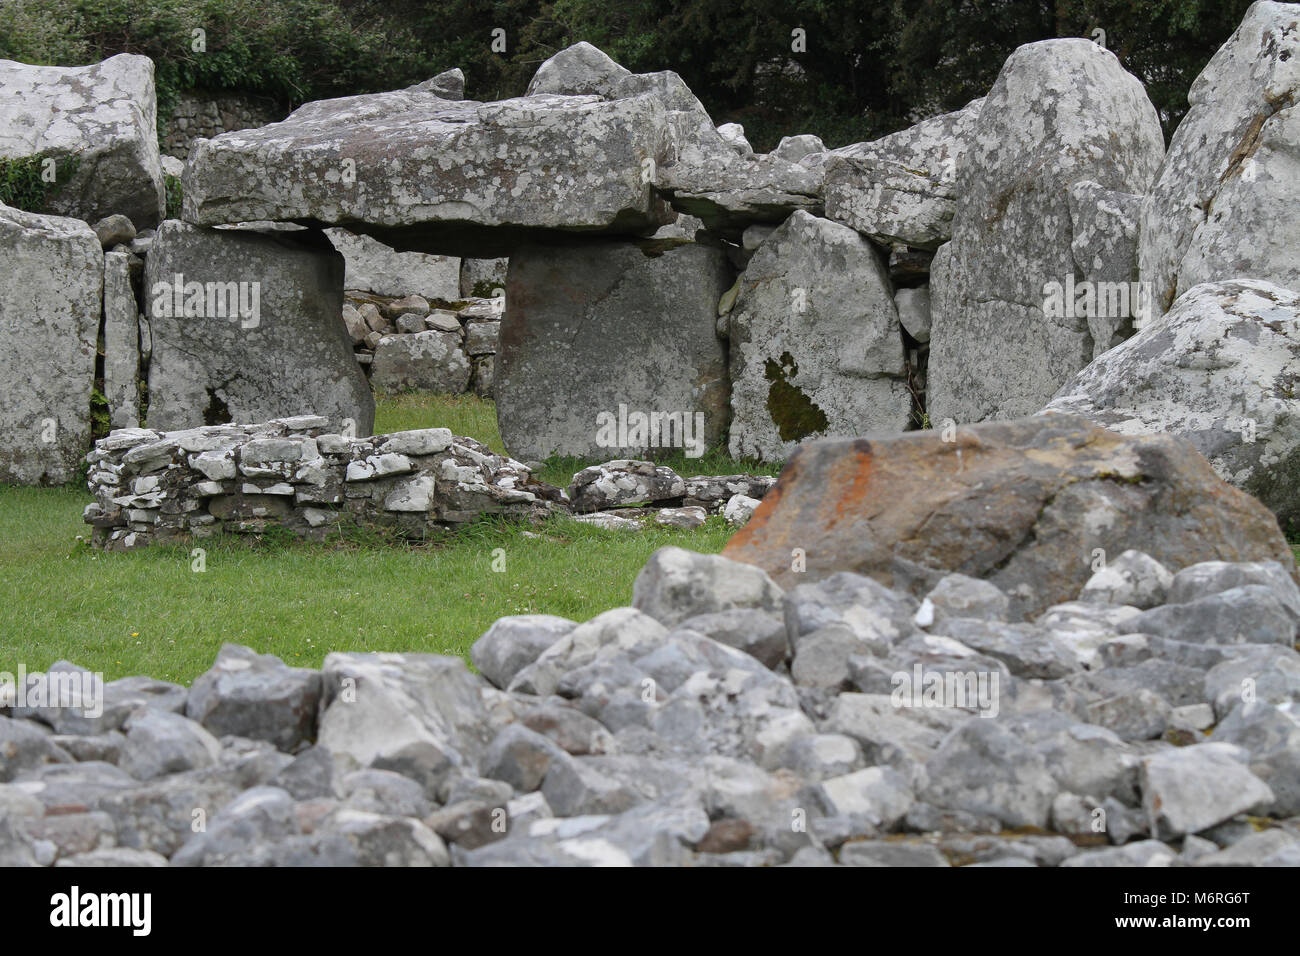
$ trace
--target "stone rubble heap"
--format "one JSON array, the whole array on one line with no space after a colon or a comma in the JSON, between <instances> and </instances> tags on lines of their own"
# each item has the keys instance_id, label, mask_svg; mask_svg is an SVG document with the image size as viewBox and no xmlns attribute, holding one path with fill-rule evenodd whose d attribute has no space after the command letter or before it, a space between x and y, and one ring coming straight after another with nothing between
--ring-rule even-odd
<instances>
[{"instance_id":1,"label":"stone rubble heap","mask_svg":"<svg viewBox=\"0 0 1300 956\"><path fill-rule=\"evenodd\" d=\"M421 538L493 513L518 518L539 518L564 505L561 491L535 480L525 465L494 453L474 439L453 436L449 429L435 428L359 438L336 434L324 417L303 416L251 426L220 425L170 432L124 428L97 442L87 459L92 469L87 482L96 500L87 508L83 519L94 527L94 543L111 550L211 535L216 532L261 533L275 526L308 538L324 538L344 521L392 527L404 534Z\"/></svg>"},{"instance_id":2,"label":"stone rubble heap","mask_svg":"<svg viewBox=\"0 0 1300 956\"><path fill-rule=\"evenodd\" d=\"M1180 866L1300 865L1300 659L1295 649L1300 601L1293 570L1271 561L1201 563L1175 570L1138 551L1127 551L1091 577L1074 599L1027 620L1011 619L1009 596L992 584L953 573L920 600L849 571L783 588L754 566L666 547L653 555L635 582L633 603L580 623L543 614L500 618L472 647L473 674L460 659L421 654L330 653L320 670L302 669L230 644L190 688L135 676L106 684L100 710L20 704L13 692L0 712L0 863L7 865L201 865Z\"/></svg>"}]
</instances>

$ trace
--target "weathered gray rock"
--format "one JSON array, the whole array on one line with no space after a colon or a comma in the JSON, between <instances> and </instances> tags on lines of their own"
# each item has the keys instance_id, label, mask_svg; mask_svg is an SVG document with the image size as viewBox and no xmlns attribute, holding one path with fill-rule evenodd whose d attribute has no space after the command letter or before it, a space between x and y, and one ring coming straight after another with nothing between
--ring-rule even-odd
<instances>
[{"instance_id":1,"label":"weathered gray rock","mask_svg":"<svg viewBox=\"0 0 1300 956\"><path fill-rule=\"evenodd\" d=\"M1300 477L1300 431L1295 424L1300 403L1283 383L1300 373L1300 294L1264 281L1237 279L1200 285L1181 295L1166 315L1082 370L1055 395L1046 409L1081 415L1123 434L1173 433L1189 440L1227 481L1257 496L1274 511L1285 529L1300 522L1295 493Z\"/></svg>"},{"instance_id":2,"label":"weathered gray rock","mask_svg":"<svg viewBox=\"0 0 1300 956\"><path fill-rule=\"evenodd\" d=\"M1183 604L1170 604L1149 610L1132 619L1124 628L1128 633L1147 633L1194 643L1231 644L1279 644L1289 648L1296 642L1297 622L1268 587L1261 585L1245 585L1209 595Z\"/></svg>"},{"instance_id":3,"label":"weathered gray rock","mask_svg":"<svg viewBox=\"0 0 1300 956\"><path fill-rule=\"evenodd\" d=\"M113 868L126 867L164 867L168 865L167 857L153 851L133 849L125 847L112 847L79 854L57 860L54 864L57 867L109 867Z\"/></svg>"},{"instance_id":4,"label":"weathered gray rock","mask_svg":"<svg viewBox=\"0 0 1300 956\"><path fill-rule=\"evenodd\" d=\"M272 742L280 751L293 752L315 738L317 712L320 696L320 673L314 670L290 667L272 654L259 655L247 647L227 644L222 647L212 668L195 679L188 696L185 714L218 736L233 735Z\"/></svg>"},{"instance_id":5,"label":"weathered gray rock","mask_svg":"<svg viewBox=\"0 0 1300 956\"><path fill-rule=\"evenodd\" d=\"M620 80L632 74L599 49L586 41L580 41L551 56L538 67L526 90L528 96L547 94L574 95L590 94L608 96Z\"/></svg>"},{"instance_id":6,"label":"weathered gray rock","mask_svg":"<svg viewBox=\"0 0 1300 956\"><path fill-rule=\"evenodd\" d=\"M1208 561L1183 568L1174 575L1169 586L1167 602L1171 604L1183 604L1240 587L1256 585L1266 587L1292 618L1300 625L1300 588L1283 565L1275 561L1235 562Z\"/></svg>"},{"instance_id":7,"label":"weathered gray rock","mask_svg":"<svg viewBox=\"0 0 1300 956\"><path fill-rule=\"evenodd\" d=\"M789 648L785 623L781 613L752 608L733 608L733 609L697 614L682 619L678 624L681 629L693 631L749 654L771 669L777 668L786 658Z\"/></svg>"},{"instance_id":8,"label":"weathered gray rock","mask_svg":"<svg viewBox=\"0 0 1300 956\"><path fill-rule=\"evenodd\" d=\"M0 361L0 481L21 484L64 484L73 478L90 439L90 404L94 378L105 260L98 241L86 223L71 219L36 215L0 205L0 323L6 331ZM4 61L0 61L0 76L4 75Z\"/></svg>"},{"instance_id":9,"label":"weathered gray rock","mask_svg":"<svg viewBox=\"0 0 1300 956\"><path fill-rule=\"evenodd\" d=\"M528 246L512 254L494 383L501 436L511 454L523 460L543 460L555 453L597 460L612 457L645 457L655 449L676 448L697 456L718 443L726 422L729 393L724 345L714 334L717 301L733 282L724 252L689 242L661 250L624 243L601 243L572 246Z\"/></svg>"},{"instance_id":10,"label":"weathered gray rock","mask_svg":"<svg viewBox=\"0 0 1300 956\"><path fill-rule=\"evenodd\" d=\"M1050 630L1036 625L1008 623L975 619L951 618L932 629L936 633L952 638L979 653L1003 662L1013 676L1049 680L1067 676L1082 666L1072 647L1060 639Z\"/></svg>"},{"instance_id":11,"label":"weathered gray rock","mask_svg":"<svg viewBox=\"0 0 1300 956\"><path fill-rule=\"evenodd\" d=\"M262 233L201 229L175 220L161 225L147 260L145 289L152 340L152 357L149 372L149 422L153 428L174 429L231 421L249 423L302 414L324 415L342 432L350 423L352 434L367 435L373 431L374 406L369 387L355 359L350 338L341 318L343 261L319 232ZM192 283L202 283L203 296L192 294L200 287L186 288Z\"/></svg>"},{"instance_id":12,"label":"weathered gray rock","mask_svg":"<svg viewBox=\"0 0 1300 956\"><path fill-rule=\"evenodd\" d=\"M1142 278L1153 285L1155 315L1163 315L1177 298L1200 283L1223 281L1245 276L1294 289L1300 284L1300 236L1294 218L1283 213L1300 198L1294 168L1300 116L1294 107L1300 91L1300 11L1293 3L1253 3L1238 28L1195 80L1188 94L1189 110L1172 137L1166 158L1142 208L1140 263Z\"/></svg>"},{"instance_id":13,"label":"weathered gray rock","mask_svg":"<svg viewBox=\"0 0 1300 956\"><path fill-rule=\"evenodd\" d=\"M578 512L592 512L621 507L680 499L686 494L686 482L668 466L657 466L651 462L623 459L590 466L575 474L567 490L571 507Z\"/></svg>"},{"instance_id":14,"label":"weathered gray rock","mask_svg":"<svg viewBox=\"0 0 1300 956\"><path fill-rule=\"evenodd\" d=\"M911 397L906 386L901 333L888 276L872 245L845 226L797 210L760 246L740 280L740 291L730 318L731 421L729 450L733 458L786 459L798 442L811 437L859 435L877 430L903 430L911 411Z\"/></svg>"},{"instance_id":15,"label":"weathered gray rock","mask_svg":"<svg viewBox=\"0 0 1300 956\"><path fill-rule=\"evenodd\" d=\"M332 653L326 658L322 671L323 695L317 742L331 751L341 767L387 769L412 777L431 793L456 767L472 766L491 739L480 689L482 684L459 659L419 654Z\"/></svg>"},{"instance_id":16,"label":"weathered gray rock","mask_svg":"<svg viewBox=\"0 0 1300 956\"><path fill-rule=\"evenodd\" d=\"M164 191L158 144L154 66L149 57L124 53L85 67L34 66L0 59L0 158L15 159L42 157L63 161L75 156L75 166L46 198L48 211L94 223L115 212L128 216L137 227L148 228L158 224L164 210Z\"/></svg>"},{"instance_id":17,"label":"weathered gray rock","mask_svg":"<svg viewBox=\"0 0 1300 956\"><path fill-rule=\"evenodd\" d=\"M1295 867L1300 864L1300 841L1293 833L1279 829L1271 829L1260 832L1252 832L1226 849L1198 858L1193 865L1200 867L1281 866Z\"/></svg>"},{"instance_id":18,"label":"weathered gray rock","mask_svg":"<svg viewBox=\"0 0 1300 956\"><path fill-rule=\"evenodd\" d=\"M575 622L565 618L549 615L514 615L498 619L470 648L470 660L480 673L499 688L506 688L518 672L532 663L545 651L577 626Z\"/></svg>"},{"instance_id":19,"label":"weathered gray rock","mask_svg":"<svg viewBox=\"0 0 1300 956\"><path fill-rule=\"evenodd\" d=\"M366 812L408 817L425 817L432 809L421 785L415 781L392 771L371 769L363 769L346 774L339 781L339 791L345 804L349 808Z\"/></svg>"},{"instance_id":20,"label":"weathered gray rock","mask_svg":"<svg viewBox=\"0 0 1300 956\"><path fill-rule=\"evenodd\" d=\"M500 294L499 304L503 307L508 264L508 258L481 259L461 258L460 295L464 297L473 296L484 298L492 298ZM498 304L495 298L493 304Z\"/></svg>"},{"instance_id":21,"label":"weathered gray rock","mask_svg":"<svg viewBox=\"0 0 1300 956\"><path fill-rule=\"evenodd\" d=\"M930 293L928 285L917 288L899 289L895 294L894 299L901 327L920 344L928 343L930 339L932 320L932 306Z\"/></svg>"},{"instance_id":22,"label":"weathered gray rock","mask_svg":"<svg viewBox=\"0 0 1300 956\"><path fill-rule=\"evenodd\" d=\"M1105 567L1094 573L1085 585L1080 595L1080 600L1112 605L1123 605L1147 609L1164 603L1174 576L1158 561L1141 551L1129 549L1107 563ZM1295 588L1294 584L1279 567L1280 576Z\"/></svg>"},{"instance_id":23,"label":"weathered gray rock","mask_svg":"<svg viewBox=\"0 0 1300 956\"><path fill-rule=\"evenodd\" d=\"M838 860L842 866L888 867L946 867L950 865L937 848L928 843L914 842L855 841L846 844L841 848Z\"/></svg>"},{"instance_id":24,"label":"weathered gray rock","mask_svg":"<svg viewBox=\"0 0 1300 956\"><path fill-rule=\"evenodd\" d=\"M284 789L296 800L309 800L321 798L332 798L337 796L335 781L335 765L331 753L324 747L312 746L298 754L293 761L268 780L268 786Z\"/></svg>"},{"instance_id":25,"label":"weathered gray rock","mask_svg":"<svg viewBox=\"0 0 1300 956\"><path fill-rule=\"evenodd\" d=\"M657 645L668 633L666 628L652 617L634 608L614 608L579 625L554 643L532 663L517 673L509 685L508 690L545 696L554 693L564 675L593 663L605 646L616 642L616 651L629 651L637 647Z\"/></svg>"},{"instance_id":26,"label":"weathered gray rock","mask_svg":"<svg viewBox=\"0 0 1300 956\"><path fill-rule=\"evenodd\" d=\"M1047 827L1052 801L1060 788L1041 755L994 720L976 718L966 722L945 740L926 765L929 784L919 796L924 800L937 806L996 817L1009 827L1026 826Z\"/></svg>"},{"instance_id":27,"label":"weathered gray rock","mask_svg":"<svg viewBox=\"0 0 1300 956\"><path fill-rule=\"evenodd\" d=\"M749 519L761 503L760 500L741 494L736 494L726 502L723 512L724 519L730 527L742 527Z\"/></svg>"},{"instance_id":28,"label":"weathered gray rock","mask_svg":"<svg viewBox=\"0 0 1300 956\"><path fill-rule=\"evenodd\" d=\"M1133 691L1107 698L1089 705L1088 712L1090 721L1113 732L1122 739L1132 741L1151 740L1161 737L1169 725L1173 707L1160 695L1143 687Z\"/></svg>"},{"instance_id":29,"label":"weathered gray rock","mask_svg":"<svg viewBox=\"0 0 1300 956\"><path fill-rule=\"evenodd\" d=\"M1150 287L1137 284L1138 274L1137 237L1142 195L1106 188L1093 181L1083 180L1069 186L1069 202L1072 234L1071 253L1082 281L1076 284L1075 313L1084 318L1093 341L1093 360L1118 344L1152 318Z\"/></svg>"},{"instance_id":30,"label":"weathered gray rock","mask_svg":"<svg viewBox=\"0 0 1300 956\"><path fill-rule=\"evenodd\" d=\"M781 613L783 593L766 574L756 568L715 555L705 555L675 547L664 547L655 552L638 575L633 585L633 606L668 627L674 627L694 616L734 610L755 610L775 614Z\"/></svg>"},{"instance_id":31,"label":"weathered gray rock","mask_svg":"<svg viewBox=\"0 0 1300 956\"><path fill-rule=\"evenodd\" d=\"M656 96L639 96L609 101L589 96L539 96L488 103L444 100L432 91L414 88L308 103L281 122L255 129L227 133L197 144L184 176L185 219L199 225L255 221L299 221L343 225L399 249L484 257L507 255L519 241L555 230L629 233L657 226L668 219L642 170L662 161L665 151L664 110ZM545 157L547 176L537 177L538 157Z\"/></svg>"},{"instance_id":32,"label":"weathered gray rock","mask_svg":"<svg viewBox=\"0 0 1300 956\"><path fill-rule=\"evenodd\" d=\"M1169 846L1157 840L1144 840L1125 845L1096 850L1087 850L1062 862L1061 867L1166 867L1173 864L1177 856Z\"/></svg>"},{"instance_id":33,"label":"weathered gray rock","mask_svg":"<svg viewBox=\"0 0 1300 956\"><path fill-rule=\"evenodd\" d=\"M464 75L462 70L458 68L452 68L410 88L417 91L422 90L427 90L444 99L451 100L459 100L464 99Z\"/></svg>"},{"instance_id":34,"label":"weathered gray rock","mask_svg":"<svg viewBox=\"0 0 1300 956\"><path fill-rule=\"evenodd\" d=\"M958 573L944 576L923 599L916 618L918 625L927 628L936 628L938 633L942 633L943 625L952 618L973 619L985 621L1007 621L1009 613L1010 600L996 585Z\"/></svg>"},{"instance_id":35,"label":"weathered gray rock","mask_svg":"<svg viewBox=\"0 0 1300 956\"><path fill-rule=\"evenodd\" d=\"M120 250L107 253L105 257L103 305L103 333L104 347L103 390L108 406L110 427L115 429L139 427L140 380L139 311L130 278L130 254Z\"/></svg>"},{"instance_id":36,"label":"weathered gray rock","mask_svg":"<svg viewBox=\"0 0 1300 956\"><path fill-rule=\"evenodd\" d=\"M196 833L172 857L172 866L216 866L230 863L235 854L246 852L259 844L270 843L300 833L292 797L286 791L273 787L256 787L246 791L220 809L206 829Z\"/></svg>"},{"instance_id":37,"label":"weathered gray rock","mask_svg":"<svg viewBox=\"0 0 1300 956\"><path fill-rule=\"evenodd\" d=\"M371 373L371 384L378 391L389 394L413 391L456 394L465 391L470 379L470 363L460 346L460 337L455 333L428 330L407 334L384 336L377 345Z\"/></svg>"},{"instance_id":38,"label":"weathered gray rock","mask_svg":"<svg viewBox=\"0 0 1300 956\"><path fill-rule=\"evenodd\" d=\"M107 251L119 244L130 244L136 237L137 233L136 228L127 216L116 213L105 217L92 225L93 229L103 248Z\"/></svg>"},{"instance_id":39,"label":"weathered gray rock","mask_svg":"<svg viewBox=\"0 0 1300 956\"><path fill-rule=\"evenodd\" d=\"M499 733L488 748L483 759L484 772L491 777L508 783L518 792L524 793L536 790L540 787L553 761L568 758L566 752L550 739L520 724L510 724Z\"/></svg>"},{"instance_id":40,"label":"weathered gray rock","mask_svg":"<svg viewBox=\"0 0 1300 956\"><path fill-rule=\"evenodd\" d=\"M468 324L465 330L465 351L467 355L476 358L486 355L495 354L499 347L500 331L500 322L492 321L476 321Z\"/></svg>"},{"instance_id":41,"label":"weathered gray rock","mask_svg":"<svg viewBox=\"0 0 1300 956\"><path fill-rule=\"evenodd\" d=\"M1263 701L1240 704L1215 727L1210 741L1234 744L1249 752L1248 766L1252 773L1269 786L1275 797L1269 812L1280 817L1300 814L1300 720L1288 709L1283 709Z\"/></svg>"},{"instance_id":42,"label":"weathered gray rock","mask_svg":"<svg viewBox=\"0 0 1300 956\"><path fill-rule=\"evenodd\" d=\"M1274 800L1272 789L1252 773L1245 763L1249 756L1246 751L1227 743L1203 743L1162 751L1141 760L1141 786L1144 806L1152 822L1153 834L1171 836L1201 832L1242 812L1258 808L1267 808Z\"/></svg>"},{"instance_id":43,"label":"weathered gray rock","mask_svg":"<svg viewBox=\"0 0 1300 956\"><path fill-rule=\"evenodd\" d=\"M743 125L738 123L726 123L717 127L718 135L741 156L752 155L754 151L746 136Z\"/></svg>"},{"instance_id":44,"label":"weathered gray rock","mask_svg":"<svg viewBox=\"0 0 1300 956\"><path fill-rule=\"evenodd\" d=\"M936 255L931 274L933 318L926 407L933 421L953 420L960 423L1032 414L1094 356L1094 338L1087 318L1063 302L1053 302L1049 283L1072 287L1076 272L1069 188L1086 180L1108 190L1140 194L1150 184L1164 153L1158 117L1140 82L1123 70L1114 54L1085 39L1056 39L1021 46L1008 58L981 111L972 143L958 170L956 189L959 199L952 225L952 241ZM1090 260L1082 271L1092 275Z\"/></svg>"},{"instance_id":45,"label":"weathered gray rock","mask_svg":"<svg viewBox=\"0 0 1300 956\"><path fill-rule=\"evenodd\" d=\"M50 763L65 763L73 761L70 755L51 741L47 733L43 733L35 726L25 721L0 716L0 783L8 782L25 771Z\"/></svg>"},{"instance_id":46,"label":"weathered gray rock","mask_svg":"<svg viewBox=\"0 0 1300 956\"><path fill-rule=\"evenodd\" d=\"M843 572L820 581L800 584L785 595L784 615L792 649L797 651L807 636L829 626L843 626L861 643L861 653L886 654L891 646L916 631L914 621L917 608L916 602L907 595L894 592L873 580L850 572Z\"/></svg>"},{"instance_id":47,"label":"weathered gray rock","mask_svg":"<svg viewBox=\"0 0 1300 956\"><path fill-rule=\"evenodd\" d=\"M985 100L975 99L960 110L935 117L875 141L856 144L831 151L825 165L826 217L847 225L885 245L898 242L917 248L934 249L951 238L951 224L957 204L957 171L971 145Z\"/></svg>"},{"instance_id":48,"label":"weathered gray rock","mask_svg":"<svg viewBox=\"0 0 1300 956\"><path fill-rule=\"evenodd\" d=\"M1205 698L1214 705L1215 714L1224 719L1238 704L1259 700L1281 706L1291 705L1300 700L1300 654L1288 647L1277 645L1265 645L1252 647L1234 646L1232 657L1212 666L1205 676Z\"/></svg>"},{"instance_id":49,"label":"weathered gray rock","mask_svg":"<svg viewBox=\"0 0 1300 956\"><path fill-rule=\"evenodd\" d=\"M810 134L801 134L793 136L784 136L770 154L790 162L819 167L825 163L825 155L828 151L820 137Z\"/></svg>"},{"instance_id":50,"label":"weathered gray rock","mask_svg":"<svg viewBox=\"0 0 1300 956\"><path fill-rule=\"evenodd\" d=\"M121 768L138 780L151 780L163 776L211 766L216 763L222 747L215 737L197 723L177 714L151 709L144 709L131 716L125 724L126 739L120 760Z\"/></svg>"},{"instance_id":51,"label":"weathered gray rock","mask_svg":"<svg viewBox=\"0 0 1300 956\"><path fill-rule=\"evenodd\" d=\"M381 295L404 296L410 293L417 293L427 298L454 301L459 298L461 263L459 258L398 252L368 236L354 234L341 227L324 230L332 245L346 260L344 285L346 289L368 291Z\"/></svg>"}]
</instances>

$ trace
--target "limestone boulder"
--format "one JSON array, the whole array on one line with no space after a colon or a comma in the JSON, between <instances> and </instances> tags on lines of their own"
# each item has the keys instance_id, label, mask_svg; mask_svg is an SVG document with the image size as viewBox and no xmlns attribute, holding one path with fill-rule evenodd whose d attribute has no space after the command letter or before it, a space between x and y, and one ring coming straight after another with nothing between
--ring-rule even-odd
<instances>
[{"instance_id":1,"label":"limestone boulder","mask_svg":"<svg viewBox=\"0 0 1300 956\"><path fill-rule=\"evenodd\" d=\"M1036 616L1052 605L1074 600L1091 576L1098 553L1115 556L1136 547L1173 571L1207 560L1277 560L1296 576L1295 560L1273 516L1260 502L1223 482L1190 443L1170 436L1122 436L1070 415L1043 415L1010 422L987 423L956 429L950 441L934 431L869 435L862 438L808 442L796 452L752 518L727 544L723 556L756 564L782 586L825 578L839 571L854 571L920 597L950 571L992 582L1009 597L1011 621ZM797 548L807 569L797 570Z\"/></svg>"},{"instance_id":2,"label":"limestone boulder","mask_svg":"<svg viewBox=\"0 0 1300 956\"><path fill-rule=\"evenodd\" d=\"M127 216L137 228L151 228L160 221L164 207L163 180L157 136L157 112L153 62L146 56L122 53L92 65L80 67L35 66L0 59L0 159L49 158L70 171L67 182L59 182L47 195L47 211L95 223L114 213Z\"/></svg>"},{"instance_id":3,"label":"limestone boulder","mask_svg":"<svg viewBox=\"0 0 1300 956\"><path fill-rule=\"evenodd\" d=\"M543 460L555 453L592 459L645 458L657 449L687 447L687 438L701 451L719 443L727 420L729 391L725 347L714 332L717 302L733 279L723 250L690 242L670 245L602 242L578 245L523 247L511 257L494 383L498 421L506 448L518 460Z\"/></svg>"},{"instance_id":4,"label":"limestone boulder","mask_svg":"<svg viewBox=\"0 0 1300 956\"><path fill-rule=\"evenodd\" d=\"M782 460L804 439L829 436L847 437L871 431L904 429L911 411L911 397L906 387L902 336L889 278L878 254L865 239L846 226L799 211L790 216L757 250L742 277L730 321L729 349L732 386L732 418L729 445L731 457Z\"/></svg>"},{"instance_id":5,"label":"limestone boulder","mask_svg":"<svg viewBox=\"0 0 1300 956\"><path fill-rule=\"evenodd\" d=\"M1079 267L1075 253L1070 189L1085 180L1105 190L1142 194L1153 179L1163 156L1163 139L1157 115L1138 79L1124 71L1115 55L1086 39L1057 39L1022 46L1006 61L979 115L974 137L957 173L957 206L952 225L952 240L936 253L931 274L933 317L926 406L932 421L970 422L1032 414L1093 357L1096 350L1089 313L1075 307L1073 283L1079 271L1098 280L1110 278ZM1114 331L1108 326L1102 334L1109 343Z\"/></svg>"},{"instance_id":6,"label":"limestone boulder","mask_svg":"<svg viewBox=\"0 0 1300 956\"><path fill-rule=\"evenodd\" d=\"M508 255L513 246L528 237L543 238L555 231L632 233L655 228L671 216L652 192L651 168L663 159L665 144L663 107L654 95L607 101L594 96L541 95L489 103L444 100L431 90L411 89L308 103L280 123L225 134L197 144L184 176L185 220L200 225L270 220L339 225L371 236L399 250L485 257Z\"/></svg>"},{"instance_id":7,"label":"limestone boulder","mask_svg":"<svg viewBox=\"0 0 1300 956\"><path fill-rule=\"evenodd\" d=\"M1241 280L1199 285L1182 296L1167 315L1081 370L1046 407L1050 410L1082 415L1116 432L1131 435L1169 433L1188 439L1224 479L1258 497L1276 513L1283 528L1294 532L1300 525L1300 396L1295 396L1293 383L1300 378L1300 294L1261 281Z\"/></svg>"},{"instance_id":8,"label":"limestone boulder","mask_svg":"<svg viewBox=\"0 0 1300 956\"><path fill-rule=\"evenodd\" d=\"M109 424L113 429L139 427L140 372L139 311L130 276L130 255L120 250L105 254L103 303L104 393L109 408Z\"/></svg>"},{"instance_id":9,"label":"limestone boulder","mask_svg":"<svg viewBox=\"0 0 1300 956\"><path fill-rule=\"evenodd\" d=\"M401 253L367 236L358 236L344 229L334 228L325 231L332 245L344 256L346 264L344 285L346 289L372 292L379 295L392 296L421 295L427 299L456 300L459 296L461 264L459 258L415 253Z\"/></svg>"},{"instance_id":10,"label":"limestone boulder","mask_svg":"<svg viewBox=\"0 0 1300 956\"><path fill-rule=\"evenodd\" d=\"M90 416L104 276L104 256L92 228L77 219L31 214L0 204L0 336L5 346L0 351L0 482L23 484L62 484L76 477L81 457L90 446Z\"/></svg>"},{"instance_id":11,"label":"limestone boulder","mask_svg":"<svg viewBox=\"0 0 1300 956\"><path fill-rule=\"evenodd\" d=\"M827 218L850 226L882 244L900 242L915 248L934 249L951 238L951 224L956 209L957 166L963 159L973 137L984 101L981 97L955 112L937 116L904 130L868 143L856 144L832 151L825 162L825 201Z\"/></svg>"},{"instance_id":12,"label":"limestone boulder","mask_svg":"<svg viewBox=\"0 0 1300 956\"><path fill-rule=\"evenodd\" d=\"M470 379L470 361L461 349L458 333L429 330L415 333L384 336L377 345L371 371L371 384L377 391L388 393L415 391L456 394L465 391Z\"/></svg>"},{"instance_id":13,"label":"limestone boulder","mask_svg":"<svg viewBox=\"0 0 1300 956\"><path fill-rule=\"evenodd\" d=\"M145 293L152 338L149 426L165 430L228 422L251 423L306 414L325 416L339 429L366 436L373 430L374 404L370 389L355 359L351 339L342 318L344 262L321 232L310 230L271 233L201 228L170 219L159 228L147 259Z\"/></svg>"},{"instance_id":14,"label":"limestone boulder","mask_svg":"<svg viewBox=\"0 0 1300 956\"><path fill-rule=\"evenodd\" d=\"M1300 197L1300 26L1300 4L1260 2L1251 5L1238 29L1218 51L1192 85L1188 95L1190 109L1175 132L1159 174L1143 204L1141 218L1140 266L1143 280L1152 284L1156 316L1168 311L1178 297L1200 283L1246 277L1267 280L1291 289L1300 288L1300 224L1291 212Z\"/></svg>"}]
</instances>

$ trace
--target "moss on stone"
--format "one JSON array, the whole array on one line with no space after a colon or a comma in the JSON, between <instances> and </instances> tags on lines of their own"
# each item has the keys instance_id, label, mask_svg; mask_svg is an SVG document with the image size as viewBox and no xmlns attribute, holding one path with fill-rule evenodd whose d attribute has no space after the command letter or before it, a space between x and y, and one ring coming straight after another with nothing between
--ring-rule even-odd
<instances>
[{"instance_id":1,"label":"moss on stone","mask_svg":"<svg viewBox=\"0 0 1300 956\"><path fill-rule=\"evenodd\" d=\"M826 414L798 387L790 383L788 379L797 375L798 367L790 353L784 352L779 363L770 358L765 361L765 378L771 383L766 404L767 409L782 441L798 441L810 435L825 431L829 424Z\"/></svg>"}]
</instances>

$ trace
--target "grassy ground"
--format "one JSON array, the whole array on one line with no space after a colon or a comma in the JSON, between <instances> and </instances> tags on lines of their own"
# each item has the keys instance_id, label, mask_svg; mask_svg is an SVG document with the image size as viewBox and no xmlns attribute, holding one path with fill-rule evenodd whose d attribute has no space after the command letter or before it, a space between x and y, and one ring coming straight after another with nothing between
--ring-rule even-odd
<instances>
[{"instance_id":1,"label":"grassy ground","mask_svg":"<svg viewBox=\"0 0 1300 956\"><path fill-rule=\"evenodd\" d=\"M138 673L186 683L209 667L223 641L242 643L295 664L315 667L333 650L419 651L463 655L497 616L519 613L552 613L581 620L630 601L634 576L655 548L672 544L703 552L719 552L731 534L719 517L695 531L656 528L640 533L608 532L556 518L527 537L525 528L502 523L477 525L437 546L406 546L386 541L356 539L330 546L280 540L228 537L204 542L206 570L195 571L189 547L158 547L125 554L103 554L76 540L90 531L79 519L89 494L79 489L0 488L0 671L37 670L61 658L104 673L107 679ZM469 397L433 399L407 396L380 402L376 433L438 425L478 438L501 451L492 404ZM694 473L735 471L737 464L712 456L682 462ZM572 476L574 462L551 462L543 478L562 485ZM504 549L504 572L491 569L496 548Z\"/></svg>"}]
</instances>

